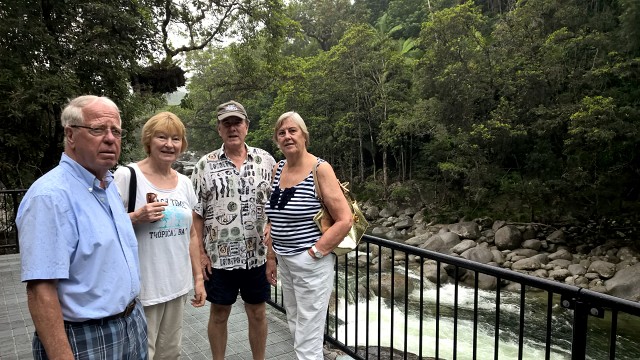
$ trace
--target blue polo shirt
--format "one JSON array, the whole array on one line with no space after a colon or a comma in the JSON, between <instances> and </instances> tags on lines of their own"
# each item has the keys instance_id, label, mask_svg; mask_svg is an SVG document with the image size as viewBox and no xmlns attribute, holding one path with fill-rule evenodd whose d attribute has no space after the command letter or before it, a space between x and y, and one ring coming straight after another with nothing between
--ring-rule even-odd
<instances>
[{"instance_id":1,"label":"blue polo shirt","mask_svg":"<svg viewBox=\"0 0 640 360\"><path fill-rule=\"evenodd\" d=\"M109 171L105 177L106 189L100 187L100 180L64 153L59 165L38 179L29 189L21 202L16 219L19 237L21 260L21 280L58 279L58 293L64 320L77 321L102 318L122 312L126 307L140 292L139 266L137 252L137 243L131 223L115 186L111 186L114 177Z\"/></svg>"}]
</instances>

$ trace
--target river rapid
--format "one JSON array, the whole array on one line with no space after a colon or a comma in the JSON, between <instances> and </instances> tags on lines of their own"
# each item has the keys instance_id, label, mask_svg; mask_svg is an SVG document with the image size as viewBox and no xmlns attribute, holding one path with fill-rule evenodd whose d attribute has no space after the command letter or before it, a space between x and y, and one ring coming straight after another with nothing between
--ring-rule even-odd
<instances>
[{"instance_id":1,"label":"river rapid","mask_svg":"<svg viewBox=\"0 0 640 360\"><path fill-rule=\"evenodd\" d=\"M379 338L380 346L392 347L402 352L405 346L404 329L407 328L406 351L426 357L436 357L436 342L438 338L438 359L478 360L491 359L507 360L519 358L520 294L502 290L500 294L500 307L498 352L495 358L496 292L478 290L478 320L475 359L473 350L474 330L474 289L458 286L457 324L454 320L455 286L448 283L440 288L439 334L436 334L436 308L437 290L435 284L424 282L430 286L422 291L422 317L420 313L420 293L417 289L408 295L407 320L405 322L405 304L396 302L393 307L388 299L370 298L368 305L366 301L360 300L357 305L340 302L336 309L341 320L336 333L338 339L349 346L377 346ZM526 292L525 301L522 359L541 360L545 358L547 292ZM573 311L561 307L559 295L553 300L550 359L571 359L571 346ZM640 360L640 344L637 340L640 333L640 320L622 313L618 318L616 360ZM594 360L608 359L609 335L611 320L611 312L607 311L603 319L590 316L588 320L587 359ZM454 357L454 337L458 338ZM366 337L367 323L369 335L368 343ZM393 332L393 345L390 339ZM420 338L423 344L420 350ZM346 296L339 296L340 301ZM358 333L356 333L356 317Z\"/></svg>"}]
</instances>

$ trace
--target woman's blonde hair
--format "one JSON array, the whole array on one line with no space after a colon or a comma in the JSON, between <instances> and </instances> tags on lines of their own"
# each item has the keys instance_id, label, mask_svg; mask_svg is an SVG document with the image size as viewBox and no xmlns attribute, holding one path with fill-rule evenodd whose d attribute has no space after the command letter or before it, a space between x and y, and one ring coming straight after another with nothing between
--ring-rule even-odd
<instances>
[{"instance_id":1,"label":"woman's blonde hair","mask_svg":"<svg viewBox=\"0 0 640 360\"><path fill-rule=\"evenodd\" d=\"M142 128L141 136L141 141L147 154L150 154L150 144L153 137L157 132L163 132L170 135L176 134L181 137L182 143L180 153L184 153L188 147L188 144L186 136L186 128L178 116L170 112L160 112L149 119Z\"/></svg>"},{"instance_id":2,"label":"woman's blonde hair","mask_svg":"<svg viewBox=\"0 0 640 360\"><path fill-rule=\"evenodd\" d=\"M308 130L306 125L303 119L298 113L294 111L290 111L283 114L279 117L275 124L274 129L273 139L277 144L277 134L279 129L284 121L288 119L292 120L301 130L306 141L306 145L308 146L310 142L310 138Z\"/></svg>"}]
</instances>

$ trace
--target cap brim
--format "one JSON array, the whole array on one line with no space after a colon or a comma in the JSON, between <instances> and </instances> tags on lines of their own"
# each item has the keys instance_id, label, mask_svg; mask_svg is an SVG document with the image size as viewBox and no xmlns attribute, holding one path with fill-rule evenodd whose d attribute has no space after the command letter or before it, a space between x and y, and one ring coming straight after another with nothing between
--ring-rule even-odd
<instances>
[{"instance_id":1,"label":"cap brim","mask_svg":"<svg viewBox=\"0 0 640 360\"><path fill-rule=\"evenodd\" d=\"M226 113L219 115L218 116L218 121L221 121L232 117L236 117L241 119L243 120L247 120L246 116L243 113L239 112L226 112Z\"/></svg>"}]
</instances>

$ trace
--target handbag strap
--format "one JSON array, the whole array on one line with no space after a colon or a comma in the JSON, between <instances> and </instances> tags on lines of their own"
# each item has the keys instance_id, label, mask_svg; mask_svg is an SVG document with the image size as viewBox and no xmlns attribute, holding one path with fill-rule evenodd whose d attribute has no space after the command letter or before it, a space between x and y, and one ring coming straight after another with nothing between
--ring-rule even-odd
<instances>
[{"instance_id":1,"label":"handbag strap","mask_svg":"<svg viewBox=\"0 0 640 360\"><path fill-rule=\"evenodd\" d=\"M319 161L318 160L313 168L312 173L315 187L316 195L322 205L323 207L324 205L324 204L320 189L319 181L317 179L317 169L319 165Z\"/></svg>"},{"instance_id":2,"label":"handbag strap","mask_svg":"<svg viewBox=\"0 0 640 360\"><path fill-rule=\"evenodd\" d=\"M137 185L137 179L135 171L132 167L128 166L125 166L130 169L131 175L131 176L129 184L129 190L128 209L128 213L134 212L135 210L136 191Z\"/></svg>"}]
</instances>

